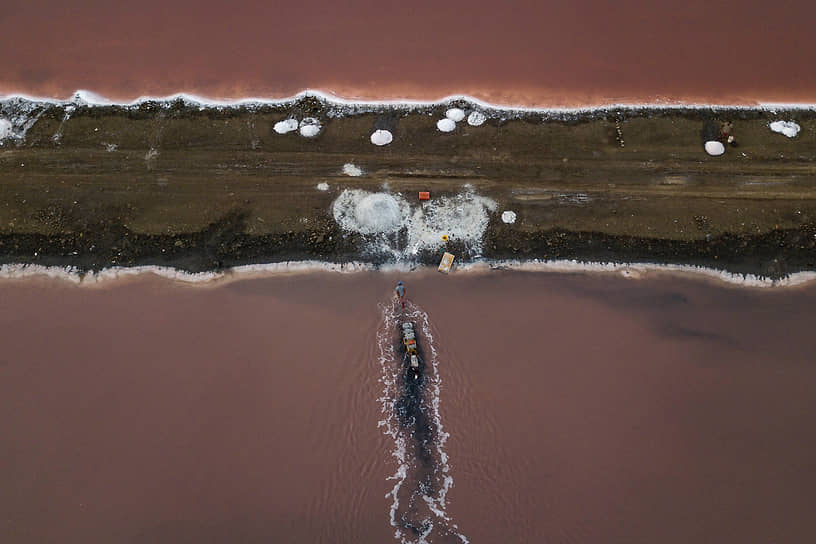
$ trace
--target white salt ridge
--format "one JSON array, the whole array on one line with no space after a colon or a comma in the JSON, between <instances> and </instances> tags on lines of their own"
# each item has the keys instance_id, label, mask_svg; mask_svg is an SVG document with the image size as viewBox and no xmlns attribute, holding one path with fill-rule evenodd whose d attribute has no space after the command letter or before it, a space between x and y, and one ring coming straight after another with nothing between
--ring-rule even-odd
<instances>
[{"instance_id":1,"label":"white salt ridge","mask_svg":"<svg viewBox=\"0 0 816 544\"><path fill-rule=\"evenodd\" d=\"M480 126L485 123L486 117L483 113L476 111L472 111L468 116L467 121L469 125L474 126Z\"/></svg>"},{"instance_id":2,"label":"white salt ridge","mask_svg":"<svg viewBox=\"0 0 816 544\"><path fill-rule=\"evenodd\" d=\"M462 109L458 108L449 108L445 113L446 118L451 120L455 122L461 122L465 117L465 113Z\"/></svg>"},{"instance_id":3,"label":"white salt ridge","mask_svg":"<svg viewBox=\"0 0 816 544\"><path fill-rule=\"evenodd\" d=\"M88 90L77 90L69 99L59 99L22 94L12 94L0 95L0 101L26 100L34 104L76 105L137 107L147 102L159 102L166 103L165 107L170 107L172 103L179 100L190 106L203 108L210 107L246 107L270 105L283 106L293 104L304 98L313 98L338 106L347 106L359 111L367 108L374 109L384 106L406 110L434 108L454 102L467 102L485 109L490 109L502 114L531 113L575 114L624 109L646 110L658 107L665 110L700 110L709 111L713 108L732 109L746 111L763 111L774 112L778 110L816 111L816 104L761 102L755 105L727 103L666 103L662 101L631 103L620 102L598 103L575 107L539 107L523 105L491 103L468 95L451 95L435 101L403 99L387 100L362 100L346 99L330 93L313 89L306 89L291 96L282 98L248 97L233 99L219 99L186 93L177 93L161 96L141 96L131 101L114 101Z\"/></svg>"},{"instance_id":4,"label":"white salt ridge","mask_svg":"<svg viewBox=\"0 0 816 544\"><path fill-rule=\"evenodd\" d=\"M800 131L801 127L796 123L792 121L775 121L769 124L770 128L773 132L780 133L784 135L789 138L795 138Z\"/></svg>"},{"instance_id":5,"label":"white salt ridge","mask_svg":"<svg viewBox=\"0 0 816 544\"><path fill-rule=\"evenodd\" d=\"M318 119L308 117L303 119L300 124L300 128L299 133L304 137L311 138L316 136L321 130L321 125Z\"/></svg>"},{"instance_id":6,"label":"white salt ridge","mask_svg":"<svg viewBox=\"0 0 816 544\"><path fill-rule=\"evenodd\" d=\"M328 183L324 182L320 182L316 187L318 190L323 191L327 191L329 190L329 186Z\"/></svg>"},{"instance_id":7,"label":"white salt ridge","mask_svg":"<svg viewBox=\"0 0 816 544\"><path fill-rule=\"evenodd\" d=\"M371 143L378 146L383 146L389 144L393 141L393 136L391 132L387 130L378 129L373 132L370 137Z\"/></svg>"},{"instance_id":8,"label":"white salt ridge","mask_svg":"<svg viewBox=\"0 0 816 544\"><path fill-rule=\"evenodd\" d=\"M176 268L157 266L113 267L96 272L83 273L74 267L63 267L28 264L10 264L0 265L0 280L12 281L40 277L45 277L87 287L144 275L152 275L188 284L207 284L229 282L254 277L269 277L284 274L297 274L325 271L340 273L353 273L376 270L386 273L407 272L417 270L417 266L411 263L399 262L381 265L353 261L345 263L306 260L238 266L217 272L190 273ZM816 271L796 272L784 278L775 280L750 274L743 275L715 269L686 265L675 265L648 263L635 263L623 264L558 260L550 261L534 259L529 261L507 260L482 260L457 265L457 273L484 273L494 269L533 271L545 273L611 273L634 279L645 278L652 274L677 274L703 277L727 284L751 288L792 288L816 282ZM435 266L427 269L436 270Z\"/></svg>"},{"instance_id":9,"label":"white salt ridge","mask_svg":"<svg viewBox=\"0 0 816 544\"><path fill-rule=\"evenodd\" d=\"M346 176L356 177L362 176L363 172L361 168L357 166L352 163L346 163L343 167L343 172Z\"/></svg>"},{"instance_id":10,"label":"white salt ridge","mask_svg":"<svg viewBox=\"0 0 816 544\"><path fill-rule=\"evenodd\" d=\"M285 134L294 131L298 129L299 125L298 121L292 118L277 122L274 126L274 130L279 134Z\"/></svg>"},{"instance_id":11,"label":"white salt ridge","mask_svg":"<svg viewBox=\"0 0 816 544\"><path fill-rule=\"evenodd\" d=\"M2 140L11 137L13 134L13 127L12 123L8 120L0 117L0 140Z\"/></svg>"},{"instance_id":12,"label":"white salt ridge","mask_svg":"<svg viewBox=\"0 0 816 544\"><path fill-rule=\"evenodd\" d=\"M507 224L511 224L515 223L517 217L515 212L511 211L504 211L501 217L503 222Z\"/></svg>"},{"instance_id":13,"label":"white salt ridge","mask_svg":"<svg viewBox=\"0 0 816 544\"><path fill-rule=\"evenodd\" d=\"M437 122L437 127L439 131L444 132L449 132L453 131L456 127L456 123L452 120L448 118L443 118Z\"/></svg>"},{"instance_id":14,"label":"white salt ridge","mask_svg":"<svg viewBox=\"0 0 816 544\"><path fill-rule=\"evenodd\" d=\"M712 156L717 156L721 155L726 151L724 146L721 142L714 140L705 142L704 148L707 153Z\"/></svg>"}]
</instances>

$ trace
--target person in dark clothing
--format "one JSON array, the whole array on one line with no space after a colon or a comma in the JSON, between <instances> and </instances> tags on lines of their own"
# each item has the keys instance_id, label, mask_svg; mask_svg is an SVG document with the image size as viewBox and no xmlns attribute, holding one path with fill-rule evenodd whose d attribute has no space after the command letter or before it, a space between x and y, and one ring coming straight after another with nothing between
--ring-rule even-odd
<instances>
[{"instance_id":1,"label":"person in dark clothing","mask_svg":"<svg viewBox=\"0 0 816 544\"><path fill-rule=\"evenodd\" d=\"M405 293L406 291L402 281L398 281L398 283L395 290L397 297L401 304L403 309L405 306Z\"/></svg>"}]
</instances>

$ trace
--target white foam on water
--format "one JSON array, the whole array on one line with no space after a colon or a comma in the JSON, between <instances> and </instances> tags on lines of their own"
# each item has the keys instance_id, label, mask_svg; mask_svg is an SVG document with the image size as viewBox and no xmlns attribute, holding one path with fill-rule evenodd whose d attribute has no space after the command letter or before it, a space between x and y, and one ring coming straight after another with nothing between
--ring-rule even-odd
<instances>
[{"instance_id":1,"label":"white foam on water","mask_svg":"<svg viewBox=\"0 0 816 544\"><path fill-rule=\"evenodd\" d=\"M517 217L515 212L511 211L504 211L501 217L503 222L507 224L514 224L516 220Z\"/></svg>"},{"instance_id":2,"label":"white foam on water","mask_svg":"<svg viewBox=\"0 0 816 544\"><path fill-rule=\"evenodd\" d=\"M321 191L328 191L329 189L329 184L325 182L320 182L322 183L317 184L316 188Z\"/></svg>"},{"instance_id":3,"label":"white foam on water","mask_svg":"<svg viewBox=\"0 0 816 544\"><path fill-rule=\"evenodd\" d=\"M13 134L13 127L12 123L8 120L4 118L0 118L0 140L2 140L11 137Z\"/></svg>"},{"instance_id":4,"label":"white foam on water","mask_svg":"<svg viewBox=\"0 0 816 544\"><path fill-rule=\"evenodd\" d=\"M456 127L456 123L450 119L444 118L438 121L436 125L438 130L445 133L453 131Z\"/></svg>"},{"instance_id":5,"label":"white foam on water","mask_svg":"<svg viewBox=\"0 0 816 544\"><path fill-rule=\"evenodd\" d=\"M480 126L486 122L487 117L483 113L476 111L472 111L468 116L467 121L469 125L474 126Z\"/></svg>"},{"instance_id":6,"label":"white foam on water","mask_svg":"<svg viewBox=\"0 0 816 544\"><path fill-rule=\"evenodd\" d=\"M782 134L789 138L795 138L800 131L801 127L796 123L792 121L774 121L769 124L770 129L774 132Z\"/></svg>"},{"instance_id":7,"label":"white foam on water","mask_svg":"<svg viewBox=\"0 0 816 544\"><path fill-rule=\"evenodd\" d=\"M358 177L363 175L363 170L359 167L351 163L345 163L342 170L345 175L353 177Z\"/></svg>"},{"instance_id":8,"label":"white foam on water","mask_svg":"<svg viewBox=\"0 0 816 544\"><path fill-rule=\"evenodd\" d=\"M299 126L299 122L295 119L290 118L282 121L277 122L274 126L274 130L279 134L285 134L297 130Z\"/></svg>"},{"instance_id":9,"label":"white foam on water","mask_svg":"<svg viewBox=\"0 0 816 544\"><path fill-rule=\"evenodd\" d=\"M465 117L465 113L463 109L457 108L449 108L445 113L445 117L455 122L461 122Z\"/></svg>"},{"instance_id":10,"label":"white foam on water","mask_svg":"<svg viewBox=\"0 0 816 544\"><path fill-rule=\"evenodd\" d=\"M705 142L704 148L707 153L712 156L718 156L722 155L725 151L724 145L721 142L714 140Z\"/></svg>"},{"instance_id":11,"label":"white foam on water","mask_svg":"<svg viewBox=\"0 0 816 544\"><path fill-rule=\"evenodd\" d=\"M373 132L370 137L371 143L378 146L382 146L390 144L393 140L393 136L391 132L387 130L378 129Z\"/></svg>"},{"instance_id":12,"label":"white foam on water","mask_svg":"<svg viewBox=\"0 0 816 544\"><path fill-rule=\"evenodd\" d=\"M318 119L309 117L303 119L300 123L300 127L299 131L302 136L308 138L314 137L318 135L322 127Z\"/></svg>"}]
</instances>

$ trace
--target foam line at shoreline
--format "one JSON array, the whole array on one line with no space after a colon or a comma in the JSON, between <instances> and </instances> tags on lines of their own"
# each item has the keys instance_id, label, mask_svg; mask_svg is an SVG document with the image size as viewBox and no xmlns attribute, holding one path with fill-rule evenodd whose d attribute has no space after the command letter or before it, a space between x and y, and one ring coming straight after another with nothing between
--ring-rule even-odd
<instances>
[{"instance_id":1,"label":"foam line at shoreline","mask_svg":"<svg viewBox=\"0 0 816 544\"><path fill-rule=\"evenodd\" d=\"M360 262L334 263L319 261L289 261L277 263L245 265L217 271L195 273L163 266L113 267L94 272L83 272L72 267L45 266L28 264L7 264L0 266L0 282L30 279L58 280L85 287L108 285L121 281L153 276L190 285L215 285L252 278L321 272L348 274L364 272L401 273L417 271L432 271L436 268L404 263L397 263L378 265ZM797 272L780 279L772 279L749 274L740 274L714 269L688 265L644 263L598 263L569 260L545 261L538 260L522 261L507 260L497 261L482 260L458 265L455 274L475 274L503 270L512 270L525 272L559 273L610 274L631 279L644 279L656 274L672 274L695 278L709 279L725 285L750 288L787 288L816 283L816 271Z\"/></svg>"},{"instance_id":2,"label":"foam line at shoreline","mask_svg":"<svg viewBox=\"0 0 816 544\"><path fill-rule=\"evenodd\" d=\"M762 102L747 104L688 103L664 102L591 104L571 107L549 107L492 103L465 94L451 95L435 100L396 99L392 100L361 100L344 98L325 91L306 89L290 97L278 98L249 97L230 99L217 99L181 92L165 96L141 96L131 101L116 101L88 90L78 90L65 100L17 93L0 94L0 102L20 100L43 104L112 107L137 107L146 103L170 103L180 100L188 104L203 107L222 107L285 106L306 98L315 98L333 106L375 110L379 108L405 109L424 108L444 106L454 102L466 102L483 109L499 112L574 114L613 110L706 110L711 109L765 111L772 112L779 110L816 111L816 103L784 103Z\"/></svg>"}]
</instances>

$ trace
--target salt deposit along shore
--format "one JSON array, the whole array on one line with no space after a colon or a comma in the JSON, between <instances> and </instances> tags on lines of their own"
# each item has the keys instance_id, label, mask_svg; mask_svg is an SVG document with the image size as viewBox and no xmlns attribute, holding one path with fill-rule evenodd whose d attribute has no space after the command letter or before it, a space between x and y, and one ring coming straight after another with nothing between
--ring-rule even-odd
<instances>
[{"instance_id":1,"label":"salt deposit along shore","mask_svg":"<svg viewBox=\"0 0 816 544\"><path fill-rule=\"evenodd\" d=\"M149 101L127 106L36 102L13 98L0 103L0 117L11 123L0 148L0 264L33 264L85 271L153 265L191 272L215 271L237 266L295 261L421 264L435 264L443 248L457 254L457 263L477 260L548 261L574 260L601 263L649 263L695 266L772 278L816 268L816 114L812 109L690 108L620 108L579 111L500 110L458 99L435 104L373 105L333 103L311 95L276 104L205 105L183 100ZM711 156L704 151L703 128L730 120L738 146L725 145L723 155ZM801 127L795 138L780 137L769 125L782 118ZM454 109L457 130L441 134L436 124ZM344 193L367 205L337 209L336 204ZM371 145L375 131L387 131L391 138L387 145ZM419 191L430 192L430 201L418 201Z\"/></svg>"}]
</instances>

